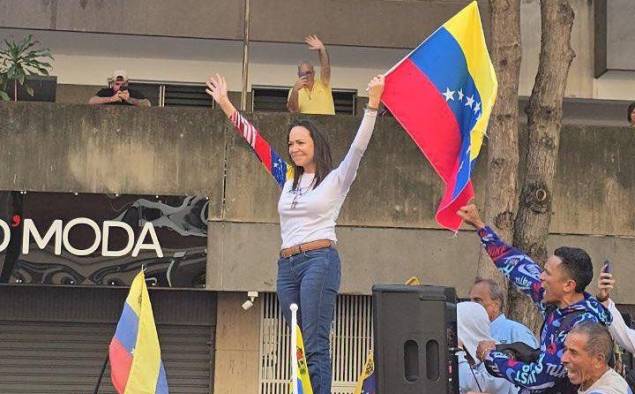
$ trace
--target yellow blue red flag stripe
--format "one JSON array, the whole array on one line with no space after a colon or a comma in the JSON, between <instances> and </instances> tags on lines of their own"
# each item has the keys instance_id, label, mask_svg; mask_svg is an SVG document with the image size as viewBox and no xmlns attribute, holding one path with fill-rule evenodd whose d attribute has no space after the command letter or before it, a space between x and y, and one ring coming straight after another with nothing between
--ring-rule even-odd
<instances>
[{"instance_id":1,"label":"yellow blue red flag stripe","mask_svg":"<svg viewBox=\"0 0 635 394\"><path fill-rule=\"evenodd\" d=\"M313 394L308 367L306 359L302 335L300 327L296 323L295 327L297 338L296 354L295 356L298 368L298 373L297 388L292 392L295 394Z\"/></svg>"},{"instance_id":2,"label":"yellow blue red flag stripe","mask_svg":"<svg viewBox=\"0 0 635 394\"><path fill-rule=\"evenodd\" d=\"M134 278L114 335L109 347L109 357L111 368L111 377L113 385L119 394L129 394L144 393L165 394L169 393L166 374L161 358L161 353L151 305L143 271Z\"/></svg>"},{"instance_id":3,"label":"yellow blue red flag stripe","mask_svg":"<svg viewBox=\"0 0 635 394\"><path fill-rule=\"evenodd\" d=\"M443 180L446 186L436 216L437 221L441 226L457 231L462 220L455 214L459 207L466 204L474 195L471 179L471 174L475 160L479 154L497 91L497 80L486 46L477 4L475 0L447 22L387 73L382 101L409 134Z\"/></svg>"},{"instance_id":4,"label":"yellow blue red flag stripe","mask_svg":"<svg viewBox=\"0 0 635 394\"><path fill-rule=\"evenodd\" d=\"M230 118L231 122L240 134L250 145L265 168L274 178L279 187L282 189L287 179L293 178L293 167L284 161L279 155L262 136L254 126L237 111L235 111Z\"/></svg>"},{"instance_id":5,"label":"yellow blue red flag stripe","mask_svg":"<svg viewBox=\"0 0 635 394\"><path fill-rule=\"evenodd\" d=\"M359 377L355 390L354 389L353 394L376 394L377 391L376 386L376 375L374 366L373 353L371 352L367 355L367 359L362 372Z\"/></svg>"}]
</instances>

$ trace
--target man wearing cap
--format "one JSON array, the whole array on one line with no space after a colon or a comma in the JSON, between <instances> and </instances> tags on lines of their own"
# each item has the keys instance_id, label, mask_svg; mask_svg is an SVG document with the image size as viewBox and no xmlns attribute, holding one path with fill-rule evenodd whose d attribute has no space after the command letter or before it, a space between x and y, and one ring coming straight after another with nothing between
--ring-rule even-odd
<instances>
[{"instance_id":1,"label":"man wearing cap","mask_svg":"<svg viewBox=\"0 0 635 394\"><path fill-rule=\"evenodd\" d=\"M110 105L130 105L144 107L150 107L151 105L150 101L140 92L132 89L128 89L128 78L126 72L123 70L117 70L113 72L112 79L112 83L111 87L101 89L89 100L89 104L94 105L101 105L105 104Z\"/></svg>"}]
</instances>

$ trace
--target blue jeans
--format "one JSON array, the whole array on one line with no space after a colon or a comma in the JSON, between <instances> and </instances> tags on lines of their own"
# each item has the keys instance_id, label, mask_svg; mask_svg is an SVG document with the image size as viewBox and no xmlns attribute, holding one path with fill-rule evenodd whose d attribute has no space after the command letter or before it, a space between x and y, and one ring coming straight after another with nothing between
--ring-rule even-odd
<instances>
[{"instance_id":1,"label":"blue jeans","mask_svg":"<svg viewBox=\"0 0 635 394\"><path fill-rule=\"evenodd\" d=\"M286 258L280 258L278 262L277 295L285 319L289 325L291 321L291 313L289 307L292 303L296 303L299 307L297 316L302 332L310 377L314 394L331 394L332 367L331 366L329 334L334 315L335 304L341 278L341 269L339 256L335 248L326 248L317 250L305 252Z\"/></svg>"}]
</instances>

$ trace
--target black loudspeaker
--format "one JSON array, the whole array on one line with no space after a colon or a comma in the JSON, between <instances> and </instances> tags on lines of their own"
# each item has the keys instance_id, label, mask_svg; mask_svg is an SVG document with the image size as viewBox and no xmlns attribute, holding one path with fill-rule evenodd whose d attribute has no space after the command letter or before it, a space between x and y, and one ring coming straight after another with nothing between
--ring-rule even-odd
<instances>
[{"instance_id":1,"label":"black loudspeaker","mask_svg":"<svg viewBox=\"0 0 635 394\"><path fill-rule=\"evenodd\" d=\"M377 382L377 394L439 394L458 393L458 366L454 351L457 346L456 321L456 293L454 288L433 286L376 285L372 288L373 296L373 311L375 366Z\"/></svg>"}]
</instances>

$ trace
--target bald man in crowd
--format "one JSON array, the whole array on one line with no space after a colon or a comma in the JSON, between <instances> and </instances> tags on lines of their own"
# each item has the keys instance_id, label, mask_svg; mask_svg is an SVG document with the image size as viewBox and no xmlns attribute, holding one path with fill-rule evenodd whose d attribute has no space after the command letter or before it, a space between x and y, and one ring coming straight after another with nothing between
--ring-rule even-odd
<instances>
[{"instance_id":1,"label":"bald man in crowd","mask_svg":"<svg viewBox=\"0 0 635 394\"><path fill-rule=\"evenodd\" d=\"M538 348L539 344L536 338L529 328L518 322L507 319L503 312L504 306L504 292L495 280L487 279L477 278L469 293L469 298L474 302L481 304L486 310L491 323L490 328L492 338L498 342L506 344L517 342L522 342L533 348Z\"/></svg>"},{"instance_id":2,"label":"bald man in crowd","mask_svg":"<svg viewBox=\"0 0 635 394\"><path fill-rule=\"evenodd\" d=\"M287 105L288 110L293 113L314 114L335 115L335 111L334 104L330 82L331 74L329 57L325 47L321 40L315 35L307 36L305 40L310 50L318 51L320 62L320 76L316 78L314 67L310 62L306 61L301 62L298 66L298 79L289 93Z\"/></svg>"}]
</instances>

